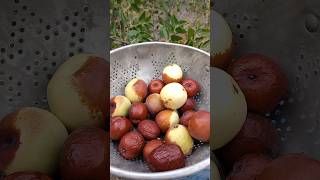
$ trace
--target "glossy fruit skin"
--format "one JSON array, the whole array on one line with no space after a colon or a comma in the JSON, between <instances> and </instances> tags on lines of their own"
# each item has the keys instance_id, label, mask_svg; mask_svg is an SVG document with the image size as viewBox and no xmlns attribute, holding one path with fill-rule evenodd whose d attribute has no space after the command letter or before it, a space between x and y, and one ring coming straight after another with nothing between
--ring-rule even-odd
<instances>
[{"instance_id":1,"label":"glossy fruit skin","mask_svg":"<svg viewBox=\"0 0 320 180\"><path fill-rule=\"evenodd\" d=\"M156 123L154 121L150 120L145 120L141 121L138 125L138 129L137 127L138 130L143 136L146 140L150 140L155 139L160 136L160 129Z\"/></svg>"},{"instance_id":2,"label":"glossy fruit skin","mask_svg":"<svg viewBox=\"0 0 320 180\"><path fill-rule=\"evenodd\" d=\"M101 129L97 128L81 128L73 131L66 141L63 148L61 161L60 162L60 170L62 179L67 180L72 180L76 179L80 180L93 179L93 180L108 179L110 174L106 170L109 166L109 138L107 133Z\"/></svg>"},{"instance_id":3,"label":"glossy fruit skin","mask_svg":"<svg viewBox=\"0 0 320 180\"><path fill-rule=\"evenodd\" d=\"M229 66L228 71L235 80L239 85L245 95L249 110L253 112L260 113L264 113L269 112L275 109L278 104L280 100L286 96L288 92L288 80L286 75L280 67L270 58L263 55L257 54L248 54L241 57L235 61Z\"/></svg>"},{"instance_id":4,"label":"glossy fruit skin","mask_svg":"<svg viewBox=\"0 0 320 180\"><path fill-rule=\"evenodd\" d=\"M233 166L233 168L231 172L228 176L226 180L255 180L256 176L260 174L264 169L272 160L271 158L265 155L261 154L247 154L240 158Z\"/></svg>"},{"instance_id":5,"label":"glossy fruit skin","mask_svg":"<svg viewBox=\"0 0 320 180\"><path fill-rule=\"evenodd\" d=\"M148 158L151 152L158 147L164 144L164 141L163 141L159 139L156 139L152 140L146 143L146 144L143 150L143 156L145 161L148 162L149 160Z\"/></svg>"},{"instance_id":6,"label":"glossy fruit skin","mask_svg":"<svg viewBox=\"0 0 320 180\"><path fill-rule=\"evenodd\" d=\"M24 172L19 172L13 173L5 177L4 180L53 180L52 178L42 173L34 171L26 171Z\"/></svg>"},{"instance_id":7,"label":"glossy fruit skin","mask_svg":"<svg viewBox=\"0 0 320 180\"><path fill-rule=\"evenodd\" d=\"M188 127L189 123L189 121L192 117L195 112L196 111L190 110L186 111L185 111L180 118L180 124L184 125L184 126Z\"/></svg>"},{"instance_id":8,"label":"glossy fruit skin","mask_svg":"<svg viewBox=\"0 0 320 180\"><path fill-rule=\"evenodd\" d=\"M164 82L158 79L154 79L153 81L152 79L148 86L149 93L151 94L155 93L160 94L161 90L164 86L165 85Z\"/></svg>"},{"instance_id":9,"label":"glossy fruit skin","mask_svg":"<svg viewBox=\"0 0 320 180\"><path fill-rule=\"evenodd\" d=\"M162 79L165 84L168 84L174 82L178 83L181 82L181 81L183 77L183 72L180 66L176 64L172 64L167 66L163 69L162 75Z\"/></svg>"},{"instance_id":10,"label":"glossy fruit skin","mask_svg":"<svg viewBox=\"0 0 320 180\"><path fill-rule=\"evenodd\" d=\"M182 85L178 83L169 83L163 87L160 93L161 99L163 103L164 106L169 109L176 110L180 108L186 103L188 96L186 91Z\"/></svg>"},{"instance_id":11,"label":"glossy fruit skin","mask_svg":"<svg viewBox=\"0 0 320 180\"><path fill-rule=\"evenodd\" d=\"M185 126L178 124L174 126L167 130L165 137L165 141L166 143L170 143L178 145L184 154L186 156L190 155L192 152L194 145L193 139L192 138L189 133L187 128Z\"/></svg>"},{"instance_id":12,"label":"glossy fruit skin","mask_svg":"<svg viewBox=\"0 0 320 180\"><path fill-rule=\"evenodd\" d=\"M184 112L190 110L194 110L196 106L196 102L194 98L191 98L189 97L186 102L179 110L179 111L183 113Z\"/></svg>"},{"instance_id":13,"label":"glossy fruit skin","mask_svg":"<svg viewBox=\"0 0 320 180\"><path fill-rule=\"evenodd\" d=\"M269 179L276 180L316 180L320 179L320 161L316 160L317 159L312 159L302 154L290 154L282 156L274 160L265 167L261 174L259 174L256 178L256 180L271 180Z\"/></svg>"},{"instance_id":14,"label":"glossy fruit skin","mask_svg":"<svg viewBox=\"0 0 320 180\"><path fill-rule=\"evenodd\" d=\"M146 102L145 103L150 113L150 114L155 115L159 112L165 109L165 108L161 100L160 94L154 93L152 94L151 94L146 98Z\"/></svg>"},{"instance_id":15,"label":"glossy fruit skin","mask_svg":"<svg viewBox=\"0 0 320 180\"><path fill-rule=\"evenodd\" d=\"M197 95L200 91L201 90L200 86L198 82L192 79L184 79L181 83L184 88L186 89L188 96L189 97L193 97Z\"/></svg>"},{"instance_id":16,"label":"glossy fruit skin","mask_svg":"<svg viewBox=\"0 0 320 180\"><path fill-rule=\"evenodd\" d=\"M131 103L129 99L127 97L123 96L116 96L112 98L111 99L109 104L110 106L110 113L111 117L122 116L127 116L128 114L129 109L131 105Z\"/></svg>"},{"instance_id":17,"label":"glossy fruit skin","mask_svg":"<svg viewBox=\"0 0 320 180\"><path fill-rule=\"evenodd\" d=\"M204 142L208 142L210 138L210 113L206 111L200 110L196 112L195 112L189 121L188 128L190 135L194 138L200 141Z\"/></svg>"},{"instance_id":18,"label":"glossy fruit skin","mask_svg":"<svg viewBox=\"0 0 320 180\"><path fill-rule=\"evenodd\" d=\"M151 171L158 172L167 171L181 168L185 166L185 158L182 151L181 150L178 145L172 144L163 144L157 148L152 151L149 157L149 159L148 164Z\"/></svg>"},{"instance_id":19,"label":"glossy fruit skin","mask_svg":"<svg viewBox=\"0 0 320 180\"><path fill-rule=\"evenodd\" d=\"M120 140L122 136L133 129L133 125L132 125L131 121L124 117L114 117L111 119L110 128L110 139L113 140Z\"/></svg>"},{"instance_id":20,"label":"glossy fruit skin","mask_svg":"<svg viewBox=\"0 0 320 180\"><path fill-rule=\"evenodd\" d=\"M136 102L140 102L144 101L144 100L147 95L148 91L148 87L146 83L143 80L135 78L136 79L133 79L126 85L125 90L125 95L132 103Z\"/></svg>"},{"instance_id":21,"label":"glossy fruit skin","mask_svg":"<svg viewBox=\"0 0 320 180\"><path fill-rule=\"evenodd\" d=\"M128 160L132 160L141 154L143 150L145 144L143 136L138 132L136 131L131 131L123 136L120 141L118 148L119 151L122 156L123 157Z\"/></svg>"},{"instance_id":22,"label":"glossy fruit skin","mask_svg":"<svg viewBox=\"0 0 320 180\"><path fill-rule=\"evenodd\" d=\"M242 156L248 153L262 153L269 152L275 149L277 145L277 134L275 129L270 119L264 117L253 113L249 113L245 122L242 128L235 138L225 146L218 151L221 152L222 158L224 162L228 166L230 166Z\"/></svg>"},{"instance_id":23,"label":"glossy fruit skin","mask_svg":"<svg viewBox=\"0 0 320 180\"><path fill-rule=\"evenodd\" d=\"M179 116L177 112L175 111L166 109L158 113L156 117L155 116L155 120L161 131L161 132L165 133L169 128L174 126L175 125L179 123Z\"/></svg>"},{"instance_id":24,"label":"glossy fruit skin","mask_svg":"<svg viewBox=\"0 0 320 180\"><path fill-rule=\"evenodd\" d=\"M141 121L145 119L147 119L148 115L148 111L147 107L144 103L138 102L136 102L132 104L129 110L129 117L132 122L132 123L136 125L137 124Z\"/></svg>"}]
</instances>

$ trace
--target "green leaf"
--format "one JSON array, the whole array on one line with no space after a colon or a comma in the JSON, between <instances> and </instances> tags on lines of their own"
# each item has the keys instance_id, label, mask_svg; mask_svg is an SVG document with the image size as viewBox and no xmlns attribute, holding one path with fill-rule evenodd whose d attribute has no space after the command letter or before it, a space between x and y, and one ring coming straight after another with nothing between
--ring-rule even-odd
<instances>
[{"instance_id":1,"label":"green leaf","mask_svg":"<svg viewBox=\"0 0 320 180\"><path fill-rule=\"evenodd\" d=\"M170 39L171 37L171 41L176 42L180 41L181 39L182 41L182 37L181 37L177 35L171 35Z\"/></svg>"},{"instance_id":2,"label":"green leaf","mask_svg":"<svg viewBox=\"0 0 320 180\"><path fill-rule=\"evenodd\" d=\"M128 37L131 38L135 36L140 32L136 30L130 30L128 33Z\"/></svg>"},{"instance_id":3,"label":"green leaf","mask_svg":"<svg viewBox=\"0 0 320 180\"><path fill-rule=\"evenodd\" d=\"M195 31L191 28L189 28L188 31L188 38L189 40L193 40L195 35Z\"/></svg>"},{"instance_id":4,"label":"green leaf","mask_svg":"<svg viewBox=\"0 0 320 180\"><path fill-rule=\"evenodd\" d=\"M169 38L169 34L165 26L160 26L160 36L166 39L167 41Z\"/></svg>"},{"instance_id":5,"label":"green leaf","mask_svg":"<svg viewBox=\"0 0 320 180\"><path fill-rule=\"evenodd\" d=\"M146 16L145 10L140 16L139 19L139 21L144 21Z\"/></svg>"},{"instance_id":6,"label":"green leaf","mask_svg":"<svg viewBox=\"0 0 320 180\"><path fill-rule=\"evenodd\" d=\"M180 33L180 34L188 32L184 29L184 28L179 26L179 28L178 26L175 30L176 33Z\"/></svg>"}]
</instances>

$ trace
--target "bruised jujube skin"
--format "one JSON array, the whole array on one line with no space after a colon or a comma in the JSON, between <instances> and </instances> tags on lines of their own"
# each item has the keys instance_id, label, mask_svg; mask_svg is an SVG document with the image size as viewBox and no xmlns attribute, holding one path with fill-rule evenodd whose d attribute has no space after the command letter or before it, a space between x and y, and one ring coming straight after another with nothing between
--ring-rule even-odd
<instances>
[{"instance_id":1,"label":"bruised jujube skin","mask_svg":"<svg viewBox=\"0 0 320 180\"><path fill-rule=\"evenodd\" d=\"M109 101L107 95L108 97L110 89L107 84L110 75L109 70L110 66L107 61L99 57L94 56L90 56L86 62L73 74L72 82L79 94L83 103L87 105L91 112L93 120L97 122L95 123L101 127L103 127L106 125L105 120L107 116L107 109Z\"/></svg>"},{"instance_id":2,"label":"bruised jujube skin","mask_svg":"<svg viewBox=\"0 0 320 180\"><path fill-rule=\"evenodd\" d=\"M60 169L61 175L64 180L72 180L76 179L81 180L91 179L93 180L108 179L109 175L107 169L109 166L109 138L106 132L98 128L93 127L91 128L83 128L75 130L69 137L66 141L63 148L62 154L62 158L60 162Z\"/></svg>"},{"instance_id":3,"label":"bruised jujube skin","mask_svg":"<svg viewBox=\"0 0 320 180\"><path fill-rule=\"evenodd\" d=\"M20 142L20 131L15 128L14 127L16 116L18 115L19 111L18 111L11 113L6 116L1 120L0 121L0 126L3 128L0 128L0 173L5 170L5 169L11 162L14 159L16 151L18 150Z\"/></svg>"},{"instance_id":4,"label":"bruised jujube skin","mask_svg":"<svg viewBox=\"0 0 320 180\"><path fill-rule=\"evenodd\" d=\"M180 147L174 144L163 144L152 151L148 159L149 166L152 171L157 172L173 170L181 168L185 166L185 157Z\"/></svg>"},{"instance_id":5,"label":"bruised jujube skin","mask_svg":"<svg viewBox=\"0 0 320 180\"><path fill-rule=\"evenodd\" d=\"M118 148L118 149L120 153L125 159L132 160L137 157L141 154L145 144L143 136L138 132L136 131L131 131L123 136L120 141Z\"/></svg>"}]
</instances>

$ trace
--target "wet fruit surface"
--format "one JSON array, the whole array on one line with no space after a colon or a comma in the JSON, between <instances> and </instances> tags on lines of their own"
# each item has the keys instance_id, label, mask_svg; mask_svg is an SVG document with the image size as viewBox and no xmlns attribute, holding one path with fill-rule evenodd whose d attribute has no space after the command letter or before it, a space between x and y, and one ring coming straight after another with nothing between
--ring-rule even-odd
<instances>
[{"instance_id":1,"label":"wet fruit surface","mask_svg":"<svg viewBox=\"0 0 320 180\"><path fill-rule=\"evenodd\" d=\"M146 105L142 103L138 102L132 104L129 110L129 117L133 124L137 124L141 121L145 119L147 119L148 115L148 110Z\"/></svg>"}]
</instances>

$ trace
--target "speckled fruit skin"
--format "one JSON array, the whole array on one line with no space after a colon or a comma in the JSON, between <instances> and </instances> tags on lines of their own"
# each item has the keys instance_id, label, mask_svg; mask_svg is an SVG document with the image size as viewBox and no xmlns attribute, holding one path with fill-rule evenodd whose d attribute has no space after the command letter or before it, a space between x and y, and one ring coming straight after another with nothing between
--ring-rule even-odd
<instances>
[{"instance_id":1,"label":"speckled fruit skin","mask_svg":"<svg viewBox=\"0 0 320 180\"><path fill-rule=\"evenodd\" d=\"M165 85L164 82L158 79L154 79L153 81L152 79L148 86L149 93L151 94L155 93L160 94L161 90L164 86Z\"/></svg>"},{"instance_id":2,"label":"speckled fruit skin","mask_svg":"<svg viewBox=\"0 0 320 180\"><path fill-rule=\"evenodd\" d=\"M279 101L287 95L288 91L288 80L286 75L282 69L270 58L263 55L257 54L248 54L243 56L236 60L229 66L228 71L234 79L239 85L245 95L249 110L253 112L260 113L264 113L272 111L278 105Z\"/></svg>"},{"instance_id":3,"label":"speckled fruit skin","mask_svg":"<svg viewBox=\"0 0 320 180\"><path fill-rule=\"evenodd\" d=\"M119 151L123 158L127 159L128 160L132 160L140 155L142 152L145 144L143 136L138 132L136 131L131 131L123 136L120 141L118 148Z\"/></svg>"},{"instance_id":4,"label":"speckled fruit skin","mask_svg":"<svg viewBox=\"0 0 320 180\"><path fill-rule=\"evenodd\" d=\"M59 120L63 122L67 129L71 131L81 127L85 127L94 126L103 128L107 125L105 121L108 112L106 106L109 100L108 98L110 87L106 86L110 76L109 69L110 64L104 59L92 54L78 54L65 61L56 71L48 84L47 91L48 102L51 112L57 116Z\"/></svg>"},{"instance_id":5,"label":"speckled fruit skin","mask_svg":"<svg viewBox=\"0 0 320 180\"><path fill-rule=\"evenodd\" d=\"M191 118L190 118L188 126L188 129L191 136L196 139L203 142L209 142L210 136L210 114L209 112L201 110L195 112Z\"/></svg>"},{"instance_id":6,"label":"speckled fruit skin","mask_svg":"<svg viewBox=\"0 0 320 180\"><path fill-rule=\"evenodd\" d=\"M188 78L189 79L184 79L181 83L184 88L186 89L188 96L189 97L193 97L197 95L200 91L201 90L200 86L198 82L192 79Z\"/></svg>"},{"instance_id":7,"label":"speckled fruit skin","mask_svg":"<svg viewBox=\"0 0 320 180\"><path fill-rule=\"evenodd\" d=\"M186 103L188 97L186 91L182 85L178 83L170 83L165 86L162 89L160 93L161 99L163 103L164 106L169 109L176 110L180 108Z\"/></svg>"},{"instance_id":8,"label":"speckled fruit skin","mask_svg":"<svg viewBox=\"0 0 320 180\"><path fill-rule=\"evenodd\" d=\"M157 148L152 151L149 157L148 165L152 171L157 172L167 171L181 168L185 166L185 158L182 151L181 150L178 145L172 144L163 144Z\"/></svg>"},{"instance_id":9,"label":"speckled fruit skin","mask_svg":"<svg viewBox=\"0 0 320 180\"><path fill-rule=\"evenodd\" d=\"M33 171L27 171L25 172L18 172L11 174L10 175L5 177L4 180L53 180L52 178L46 175L39 172Z\"/></svg>"},{"instance_id":10,"label":"speckled fruit skin","mask_svg":"<svg viewBox=\"0 0 320 180\"><path fill-rule=\"evenodd\" d=\"M146 144L143 150L143 156L145 161L147 162L150 160L148 159L151 152L155 149L163 144L165 144L163 143L165 142L160 139L156 139L152 140L146 143Z\"/></svg>"},{"instance_id":11,"label":"speckled fruit skin","mask_svg":"<svg viewBox=\"0 0 320 180\"><path fill-rule=\"evenodd\" d=\"M230 166L242 156L248 153L264 153L273 150L277 147L277 134L275 129L270 119L264 117L257 114L252 113L248 113L247 118L242 128L235 138L225 146L218 150L220 151L222 156L221 156L223 160L226 165Z\"/></svg>"},{"instance_id":12,"label":"speckled fruit skin","mask_svg":"<svg viewBox=\"0 0 320 180\"><path fill-rule=\"evenodd\" d=\"M320 179L320 161L313 159L301 154L288 154L290 155L285 155L278 158L274 160L265 167L261 174L256 177L256 180L311 180L316 180Z\"/></svg>"},{"instance_id":13,"label":"speckled fruit skin","mask_svg":"<svg viewBox=\"0 0 320 180\"><path fill-rule=\"evenodd\" d=\"M156 123L154 122L156 121L148 120L142 120L138 125L138 130L143 136L146 140L150 140L155 139L160 136L160 129Z\"/></svg>"},{"instance_id":14,"label":"speckled fruit skin","mask_svg":"<svg viewBox=\"0 0 320 180\"><path fill-rule=\"evenodd\" d=\"M95 180L108 179L110 175L109 176L109 171L105 170L109 168L109 139L108 134L104 130L97 128L94 127L90 128L82 128L78 129L71 133L64 145L64 146L60 163L60 172L63 180L72 180L76 179L81 180L85 180L90 179Z\"/></svg>"},{"instance_id":15,"label":"speckled fruit skin","mask_svg":"<svg viewBox=\"0 0 320 180\"><path fill-rule=\"evenodd\" d=\"M240 158L233 166L233 168L231 172L228 176L226 180L255 180L256 176L260 174L263 171L267 164L271 162L272 160L271 158L265 155L261 154L247 154Z\"/></svg>"},{"instance_id":16,"label":"speckled fruit skin","mask_svg":"<svg viewBox=\"0 0 320 180\"><path fill-rule=\"evenodd\" d=\"M132 104L129 110L129 118L132 122L132 123L136 125L141 121L145 119L147 119L148 115L149 115L147 107L144 103L138 102L136 102Z\"/></svg>"},{"instance_id":17,"label":"speckled fruit skin","mask_svg":"<svg viewBox=\"0 0 320 180\"><path fill-rule=\"evenodd\" d=\"M124 117L114 117L111 119L110 128L110 139L113 140L120 140L122 136L133 129L133 125L132 125L131 121Z\"/></svg>"},{"instance_id":18,"label":"speckled fruit skin","mask_svg":"<svg viewBox=\"0 0 320 180\"><path fill-rule=\"evenodd\" d=\"M168 84L174 82L178 83L181 82L181 81L183 77L183 72L180 66L176 64L172 64L167 66L163 69L162 75L162 79L165 84Z\"/></svg>"}]
</instances>

